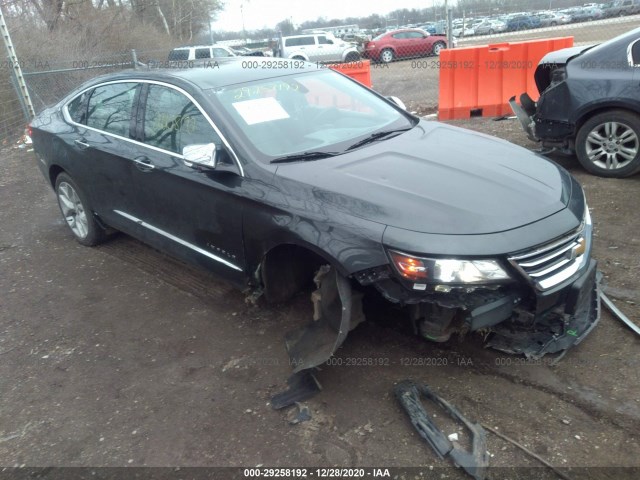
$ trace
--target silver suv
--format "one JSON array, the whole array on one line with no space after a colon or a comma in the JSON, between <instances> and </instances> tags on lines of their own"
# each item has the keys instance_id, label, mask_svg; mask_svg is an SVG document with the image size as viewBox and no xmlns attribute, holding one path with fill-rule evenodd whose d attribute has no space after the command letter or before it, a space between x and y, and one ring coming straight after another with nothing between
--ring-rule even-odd
<instances>
[{"instance_id":1,"label":"silver suv","mask_svg":"<svg viewBox=\"0 0 640 480\"><path fill-rule=\"evenodd\" d=\"M282 37L281 41L278 46L278 56L285 58L289 58L314 62L351 62L360 60L361 57L355 45L349 43L337 38L330 33L326 32L319 32L317 33Z\"/></svg>"}]
</instances>

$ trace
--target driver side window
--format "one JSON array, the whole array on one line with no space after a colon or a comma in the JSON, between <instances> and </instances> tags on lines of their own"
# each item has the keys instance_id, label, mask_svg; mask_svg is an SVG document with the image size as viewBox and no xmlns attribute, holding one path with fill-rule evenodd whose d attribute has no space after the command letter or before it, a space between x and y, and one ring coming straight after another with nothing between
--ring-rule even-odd
<instances>
[{"instance_id":1,"label":"driver side window","mask_svg":"<svg viewBox=\"0 0 640 480\"><path fill-rule=\"evenodd\" d=\"M182 155L182 148L187 145L215 143L219 145L221 140L206 118L194 103L182 93L171 88L153 84L149 86L144 119L144 142L149 145Z\"/></svg>"}]
</instances>

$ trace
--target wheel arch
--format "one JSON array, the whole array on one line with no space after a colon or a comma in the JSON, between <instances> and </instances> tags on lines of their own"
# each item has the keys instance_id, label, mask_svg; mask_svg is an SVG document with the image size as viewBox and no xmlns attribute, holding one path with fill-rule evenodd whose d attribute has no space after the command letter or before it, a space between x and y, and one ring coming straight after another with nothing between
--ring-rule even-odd
<instances>
[{"instance_id":1,"label":"wheel arch","mask_svg":"<svg viewBox=\"0 0 640 480\"><path fill-rule=\"evenodd\" d=\"M327 252L322 250L315 246L299 240L289 240L284 242L275 244L265 251L260 261L256 276L262 287L265 297L269 303L278 303L286 301L307 285L311 285L315 273L321 265L326 264L330 265L343 275L348 275L342 265Z\"/></svg>"},{"instance_id":2,"label":"wheel arch","mask_svg":"<svg viewBox=\"0 0 640 480\"><path fill-rule=\"evenodd\" d=\"M289 55L288 59L295 59L298 57L302 58L305 61L309 61L309 58L305 53L298 51Z\"/></svg>"},{"instance_id":3,"label":"wheel arch","mask_svg":"<svg viewBox=\"0 0 640 480\"><path fill-rule=\"evenodd\" d=\"M613 110L624 111L635 115L640 116L640 103L637 104L625 102L609 102L605 104L593 104L587 107L586 107L576 114L576 120L573 122L574 126L574 136L577 135L581 127L593 116Z\"/></svg>"},{"instance_id":4,"label":"wheel arch","mask_svg":"<svg viewBox=\"0 0 640 480\"><path fill-rule=\"evenodd\" d=\"M48 176L50 183L53 188L55 188L56 180L58 176L62 173L67 173L65 169L59 165L55 164L53 164L49 166L48 171Z\"/></svg>"}]
</instances>

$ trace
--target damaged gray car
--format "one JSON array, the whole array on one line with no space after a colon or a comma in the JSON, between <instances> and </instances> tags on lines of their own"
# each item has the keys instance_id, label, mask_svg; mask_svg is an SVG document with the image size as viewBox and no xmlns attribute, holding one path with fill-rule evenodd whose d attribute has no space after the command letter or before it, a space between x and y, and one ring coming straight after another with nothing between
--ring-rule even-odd
<instances>
[{"instance_id":1,"label":"damaged gray car","mask_svg":"<svg viewBox=\"0 0 640 480\"><path fill-rule=\"evenodd\" d=\"M549 53L540 62L535 72L535 82L540 95L536 103L525 93L521 94L519 105L515 97L510 99L510 104L530 139L541 142L543 147L568 154L575 154L583 167L595 175L620 178L630 176L640 171L640 27L599 45L572 47Z\"/></svg>"},{"instance_id":2,"label":"damaged gray car","mask_svg":"<svg viewBox=\"0 0 640 480\"><path fill-rule=\"evenodd\" d=\"M287 347L296 372L307 372L332 356L351 330L364 319L362 298L368 295L394 303L408 315L415 332L432 341L445 342L451 335L480 331L486 334L488 346L533 358L561 352L578 343L593 329L599 318L595 259L591 258L592 223L582 187L568 172L541 156L502 140L413 116L399 104L334 71L303 62L286 60L270 69L246 69L241 61L223 59L213 72L207 69L129 71L91 80L37 117L30 127L39 168L54 189L64 220L79 243L93 246L107 239L107 232L120 230L158 249L205 268L273 303L283 302L315 282L313 318L306 327L287 336ZM293 390L313 387L310 375L290 378ZM290 404L291 396L277 404Z\"/></svg>"}]
</instances>

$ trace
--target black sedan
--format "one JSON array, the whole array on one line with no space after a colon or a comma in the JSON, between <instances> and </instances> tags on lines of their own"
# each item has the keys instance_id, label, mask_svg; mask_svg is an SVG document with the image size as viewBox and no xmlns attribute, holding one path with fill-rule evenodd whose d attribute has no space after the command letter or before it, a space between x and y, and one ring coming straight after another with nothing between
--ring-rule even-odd
<instances>
[{"instance_id":1,"label":"black sedan","mask_svg":"<svg viewBox=\"0 0 640 480\"><path fill-rule=\"evenodd\" d=\"M540 62L535 73L535 82L541 96L536 103L525 93L520 96L520 104L514 96L509 102L531 140L542 142L543 146L569 154L576 154L579 161L585 169L594 174L605 177L628 177L640 171L640 27L629 32L598 45L572 47L549 53Z\"/></svg>"},{"instance_id":2,"label":"black sedan","mask_svg":"<svg viewBox=\"0 0 640 480\"><path fill-rule=\"evenodd\" d=\"M41 114L32 122L32 135L39 166L56 193L61 212L77 241L92 246L106 239L109 232L122 231L161 250L200 265L272 302L282 302L315 280L316 323L287 344L298 371L311 368L327 359L362 318L362 296L379 295L404 307L417 332L434 341L446 341L452 334L473 331L493 332L488 341L495 348L534 357L561 351L580 341L598 322L596 263L590 256L592 225L583 190L570 174L544 158L499 139L434 122L426 122L406 112L397 102L381 96L339 73L303 62L284 60L268 69L247 68L247 61L228 59L210 68L126 72L93 79Z\"/></svg>"}]
</instances>

